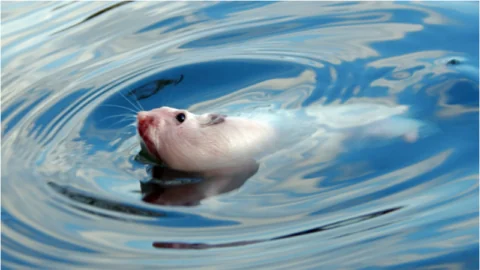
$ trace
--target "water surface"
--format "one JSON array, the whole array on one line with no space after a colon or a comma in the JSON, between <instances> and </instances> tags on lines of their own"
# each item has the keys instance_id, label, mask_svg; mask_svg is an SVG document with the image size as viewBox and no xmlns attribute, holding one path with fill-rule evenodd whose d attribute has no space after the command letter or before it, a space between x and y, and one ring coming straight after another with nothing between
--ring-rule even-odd
<instances>
[{"instance_id":1,"label":"water surface","mask_svg":"<svg viewBox=\"0 0 480 270\"><path fill-rule=\"evenodd\" d=\"M2 89L1 94L2 164L2 266L6 269L47 268L180 268L218 267L223 269L254 268L287 269L404 268L478 269L478 226L479 128L478 124L479 56L478 2L399 2L14 2L2 3ZM300 108L318 104L325 106L360 102L407 106L412 117L435 125L439 131L412 144L393 139L389 142L313 155L307 150L286 156L288 162L281 167L275 158L247 170L231 191L192 203L181 200L213 182L188 186L162 187L148 182L157 170L138 157L139 147L131 111L167 106L188 109L199 113L207 111L248 111L267 104L279 108ZM163 195L182 203L176 206L151 203ZM324 146L334 146L336 141L326 140Z\"/></svg>"}]
</instances>

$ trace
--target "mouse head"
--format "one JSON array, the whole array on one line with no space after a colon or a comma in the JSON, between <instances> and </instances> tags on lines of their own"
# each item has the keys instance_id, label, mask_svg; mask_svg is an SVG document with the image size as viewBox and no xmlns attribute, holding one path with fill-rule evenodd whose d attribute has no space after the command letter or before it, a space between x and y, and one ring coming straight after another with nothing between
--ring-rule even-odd
<instances>
[{"instance_id":1,"label":"mouse head","mask_svg":"<svg viewBox=\"0 0 480 270\"><path fill-rule=\"evenodd\" d=\"M181 110L169 107L162 107L149 111L142 111L137 113L137 131L146 150L154 157L166 163L169 165L183 156L188 155L188 147L200 147L203 139L208 135L208 129L213 126L221 124L225 121L226 116L218 114L207 114L197 115L185 110Z\"/></svg>"}]
</instances>

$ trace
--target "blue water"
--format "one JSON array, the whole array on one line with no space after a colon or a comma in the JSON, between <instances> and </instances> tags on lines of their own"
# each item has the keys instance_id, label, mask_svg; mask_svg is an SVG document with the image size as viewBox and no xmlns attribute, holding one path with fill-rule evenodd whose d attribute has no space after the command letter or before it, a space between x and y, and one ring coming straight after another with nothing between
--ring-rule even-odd
<instances>
[{"instance_id":1,"label":"blue water","mask_svg":"<svg viewBox=\"0 0 480 270\"><path fill-rule=\"evenodd\" d=\"M81 2L2 2L1 124L2 130L2 269L50 268L137 269L154 266L161 269L215 267L219 269L419 269L479 269L478 183L479 171L479 29L478 2L169 2ZM152 166L140 157L132 110L169 106L198 112L225 109L246 110L267 104L296 108L317 104L325 105L364 102L407 106L411 115L436 126L437 132L410 144L399 140L317 156L297 154L298 161L273 169L274 159L240 180L235 189L191 204L169 205L152 202L151 198L169 196L171 201L179 201L199 191L200 183L161 188L150 182Z\"/></svg>"}]
</instances>

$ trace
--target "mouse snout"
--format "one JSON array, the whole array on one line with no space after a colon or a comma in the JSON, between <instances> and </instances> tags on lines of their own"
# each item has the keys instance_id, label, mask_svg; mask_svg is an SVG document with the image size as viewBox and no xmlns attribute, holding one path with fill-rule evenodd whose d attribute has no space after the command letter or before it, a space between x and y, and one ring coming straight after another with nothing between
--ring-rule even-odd
<instances>
[{"instance_id":1,"label":"mouse snout","mask_svg":"<svg viewBox=\"0 0 480 270\"><path fill-rule=\"evenodd\" d=\"M145 111L141 111L137 113L137 122L140 122L138 123L145 121L148 117L148 113Z\"/></svg>"},{"instance_id":2,"label":"mouse snout","mask_svg":"<svg viewBox=\"0 0 480 270\"><path fill-rule=\"evenodd\" d=\"M141 111L137 113L137 126L140 136L143 136L149 124L152 123L153 119L151 115L149 115L149 113L145 111Z\"/></svg>"}]
</instances>

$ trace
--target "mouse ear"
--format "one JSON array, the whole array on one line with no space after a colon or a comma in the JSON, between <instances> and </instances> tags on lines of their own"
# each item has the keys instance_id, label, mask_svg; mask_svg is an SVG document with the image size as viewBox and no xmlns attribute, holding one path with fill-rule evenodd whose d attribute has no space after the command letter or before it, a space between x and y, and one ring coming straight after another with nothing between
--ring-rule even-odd
<instances>
[{"instance_id":1,"label":"mouse ear","mask_svg":"<svg viewBox=\"0 0 480 270\"><path fill-rule=\"evenodd\" d=\"M202 124L205 126L209 126L218 124L224 122L226 117L227 117L226 115L218 114L208 114L207 116L206 114L206 119L204 123Z\"/></svg>"}]
</instances>

